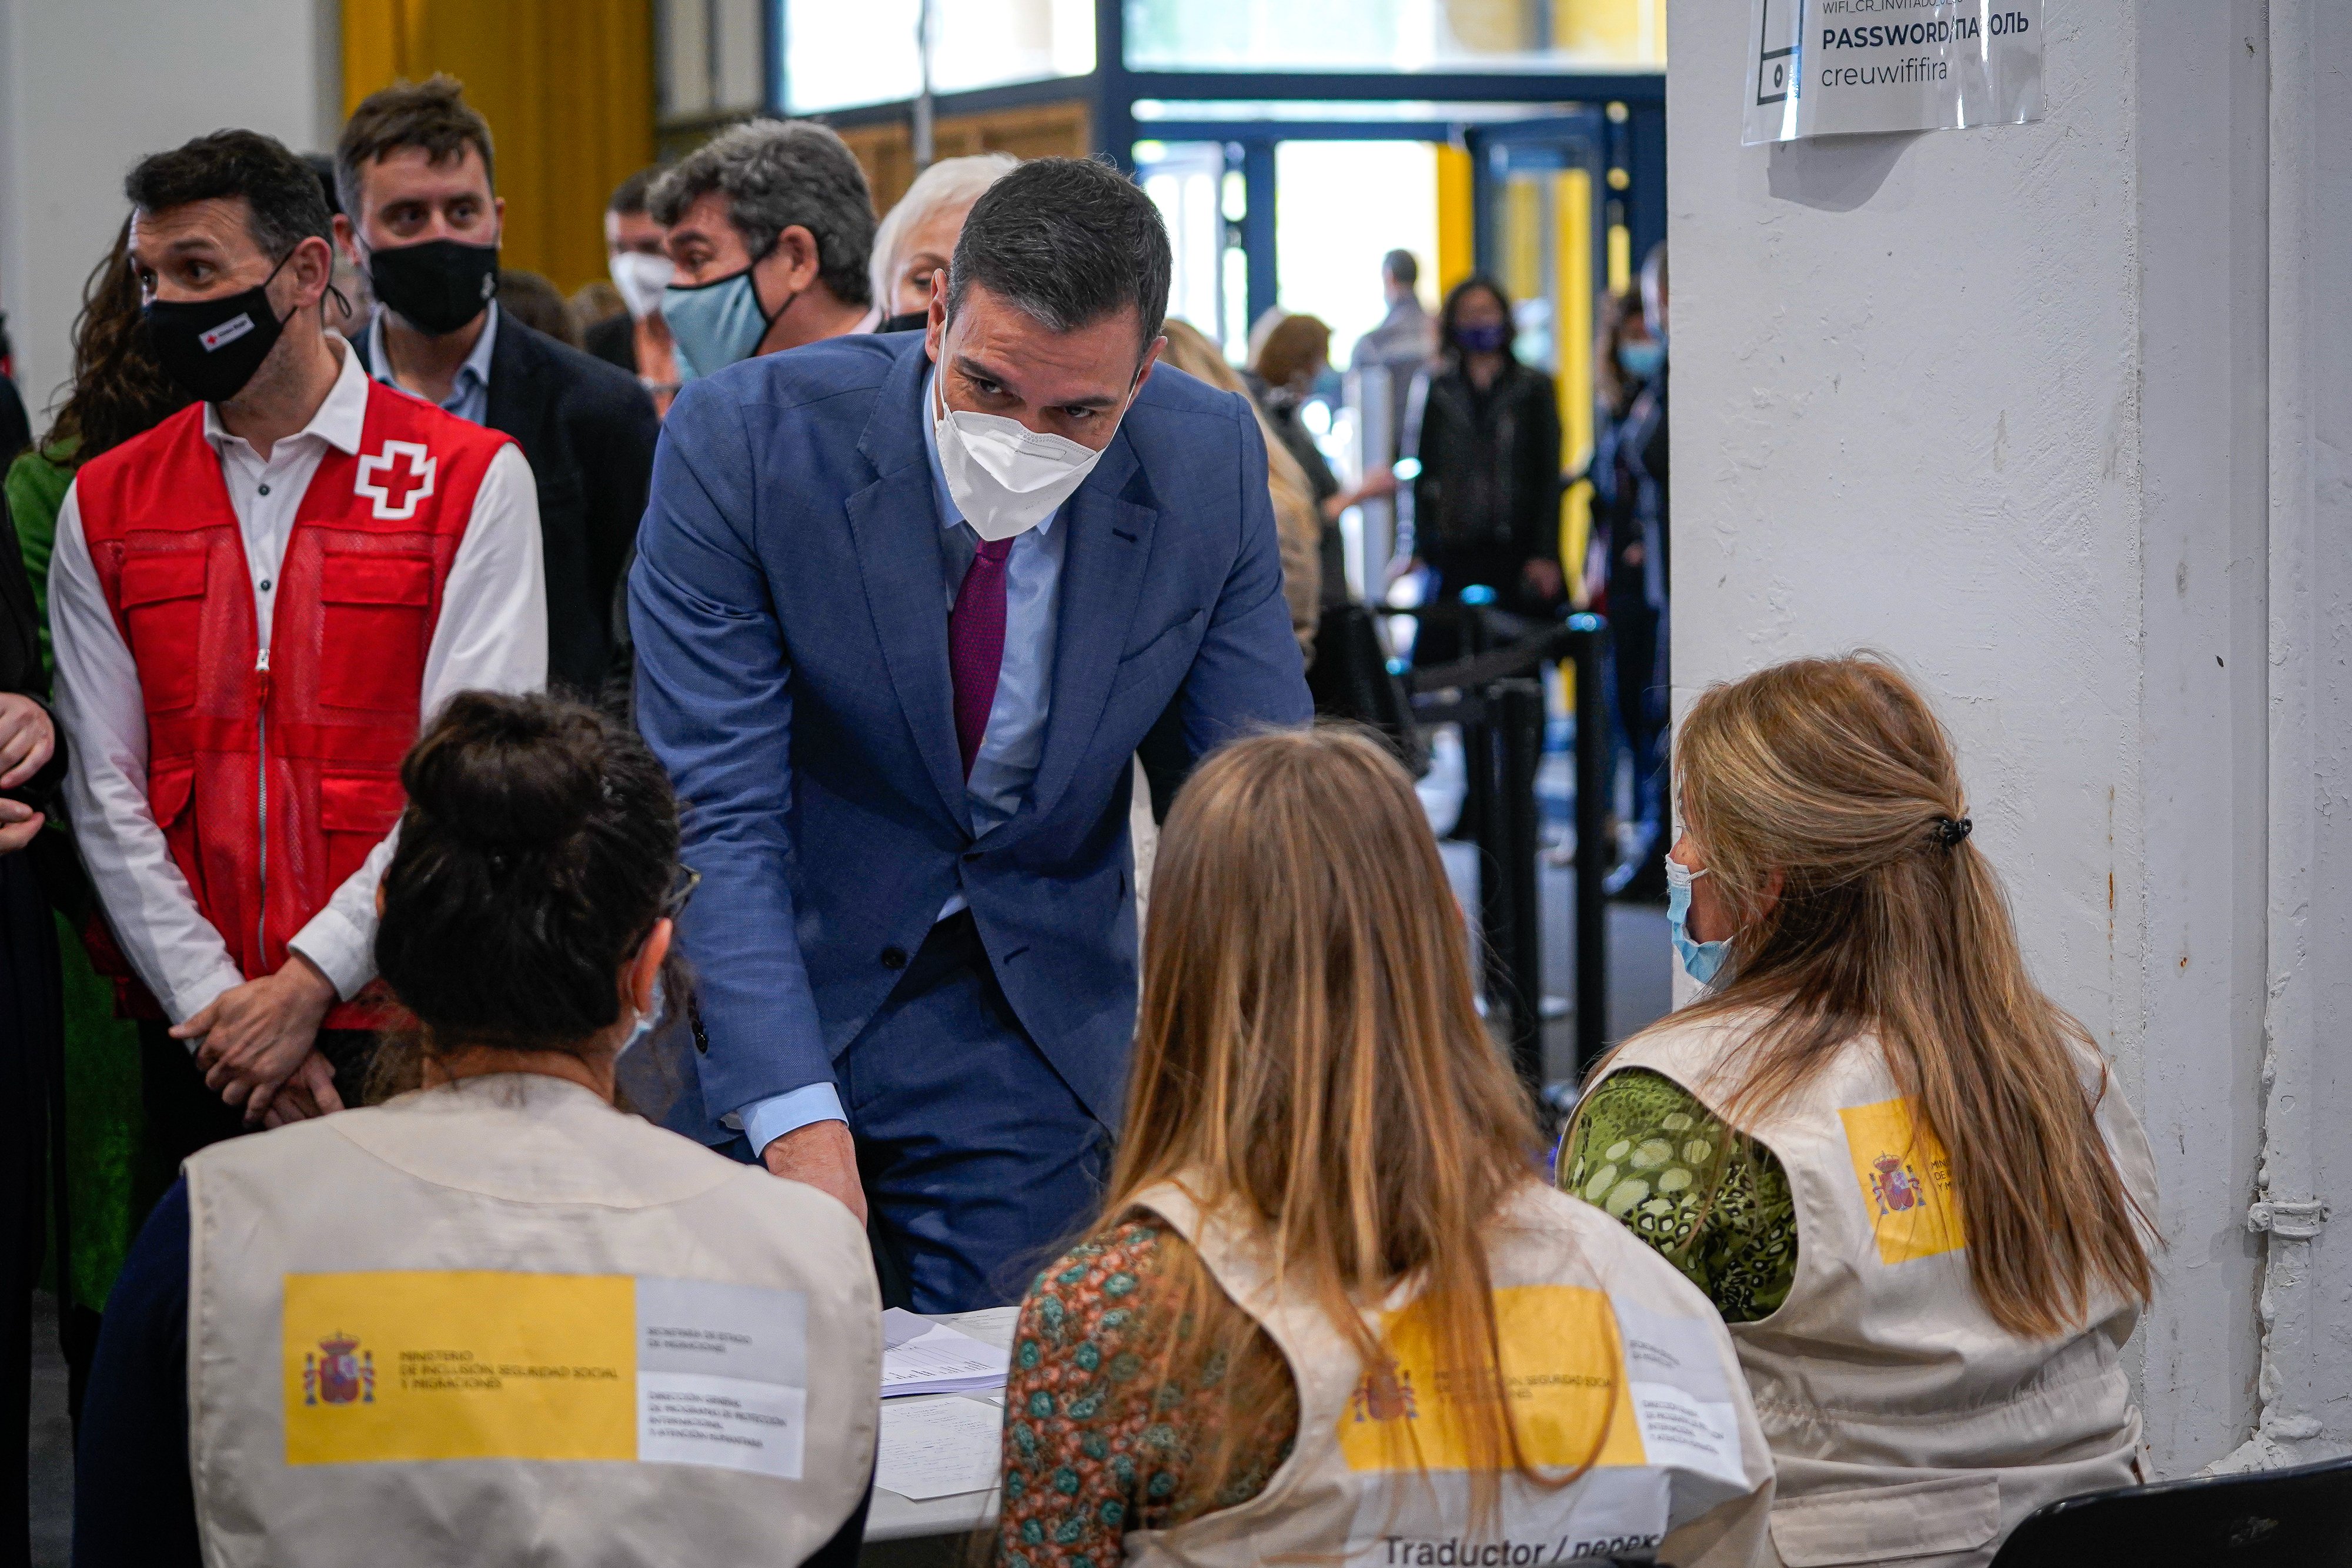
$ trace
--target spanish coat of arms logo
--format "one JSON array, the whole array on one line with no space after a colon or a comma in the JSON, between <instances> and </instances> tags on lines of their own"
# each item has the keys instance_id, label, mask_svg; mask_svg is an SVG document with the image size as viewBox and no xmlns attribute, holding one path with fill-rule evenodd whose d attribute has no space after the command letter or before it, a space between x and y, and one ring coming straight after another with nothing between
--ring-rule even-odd
<instances>
[{"instance_id":1,"label":"spanish coat of arms logo","mask_svg":"<svg viewBox=\"0 0 2352 1568\"><path fill-rule=\"evenodd\" d=\"M1411 1374L1391 1361L1368 1371L1349 1397L1354 1419L1357 1423L1417 1419L1418 1410Z\"/></svg>"},{"instance_id":2,"label":"spanish coat of arms logo","mask_svg":"<svg viewBox=\"0 0 2352 1568\"><path fill-rule=\"evenodd\" d=\"M1921 1179L1906 1162L1893 1155L1883 1155L1872 1161L1871 1186L1882 1216L1906 1211L1922 1202L1926 1195Z\"/></svg>"},{"instance_id":3,"label":"spanish coat of arms logo","mask_svg":"<svg viewBox=\"0 0 2352 1568\"><path fill-rule=\"evenodd\" d=\"M303 1378L305 1406L373 1403L375 1378L372 1351L362 1351L357 1338L340 1332L320 1341L318 1354L306 1354Z\"/></svg>"}]
</instances>

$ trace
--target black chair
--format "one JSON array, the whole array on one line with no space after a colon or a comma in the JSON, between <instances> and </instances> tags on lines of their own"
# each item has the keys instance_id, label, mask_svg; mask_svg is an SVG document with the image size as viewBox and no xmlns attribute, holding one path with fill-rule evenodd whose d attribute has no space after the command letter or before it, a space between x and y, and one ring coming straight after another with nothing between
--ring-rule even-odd
<instances>
[{"instance_id":1,"label":"black chair","mask_svg":"<svg viewBox=\"0 0 2352 1568\"><path fill-rule=\"evenodd\" d=\"M2024 1520L2002 1545L1992 1568L2086 1568L2099 1563L2158 1568L2352 1568L2352 1457L2294 1468L2180 1480L2084 1494L2047 1505Z\"/></svg>"}]
</instances>

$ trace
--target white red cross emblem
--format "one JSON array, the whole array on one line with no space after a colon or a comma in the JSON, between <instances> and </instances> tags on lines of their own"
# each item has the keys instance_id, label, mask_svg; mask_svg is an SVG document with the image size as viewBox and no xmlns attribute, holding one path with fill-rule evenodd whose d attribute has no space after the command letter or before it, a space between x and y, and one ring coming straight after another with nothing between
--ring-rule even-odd
<instances>
[{"instance_id":1,"label":"white red cross emblem","mask_svg":"<svg viewBox=\"0 0 2352 1568\"><path fill-rule=\"evenodd\" d=\"M387 439L379 454L360 457L354 486L354 494L371 499L375 518L399 521L413 517L419 502L433 494L437 463L423 444ZM406 461L404 471L396 465L403 456Z\"/></svg>"}]
</instances>

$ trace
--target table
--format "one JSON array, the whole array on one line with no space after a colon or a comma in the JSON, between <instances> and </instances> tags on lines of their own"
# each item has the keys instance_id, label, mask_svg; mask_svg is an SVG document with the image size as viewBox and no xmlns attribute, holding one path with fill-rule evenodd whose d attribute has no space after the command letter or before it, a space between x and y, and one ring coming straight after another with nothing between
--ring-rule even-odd
<instances>
[{"instance_id":1,"label":"table","mask_svg":"<svg viewBox=\"0 0 2352 1568\"><path fill-rule=\"evenodd\" d=\"M919 1501L905 1498L877 1486L873 1492L865 1537L866 1542L903 1541L927 1537L960 1536L994 1521L998 1511L998 1493L995 1488ZM932 1319L981 1341L1003 1348L1011 1345L1019 1310L1015 1305L961 1313L936 1315ZM909 1396L891 1402L912 1404L968 1396L952 1395Z\"/></svg>"}]
</instances>

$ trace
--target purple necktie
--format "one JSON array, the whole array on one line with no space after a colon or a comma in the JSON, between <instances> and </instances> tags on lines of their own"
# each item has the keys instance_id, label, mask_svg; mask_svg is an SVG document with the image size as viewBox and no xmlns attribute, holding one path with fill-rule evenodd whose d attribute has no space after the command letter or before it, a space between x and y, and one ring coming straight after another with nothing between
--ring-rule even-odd
<instances>
[{"instance_id":1,"label":"purple necktie","mask_svg":"<svg viewBox=\"0 0 2352 1568\"><path fill-rule=\"evenodd\" d=\"M949 615L950 654L953 686L953 714L964 776L969 778L989 721L1000 672L1006 619L1005 561L1014 540L981 541Z\"/></svg>"}]
</instances>

